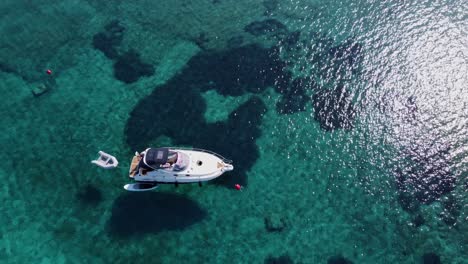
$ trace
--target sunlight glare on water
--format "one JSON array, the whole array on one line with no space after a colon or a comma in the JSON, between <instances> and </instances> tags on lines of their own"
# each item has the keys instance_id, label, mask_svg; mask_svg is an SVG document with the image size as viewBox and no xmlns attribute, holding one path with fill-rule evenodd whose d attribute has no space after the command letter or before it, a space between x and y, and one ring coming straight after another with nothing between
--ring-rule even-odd
<instances>
[{"instance_id":1,"label":"sunlight glare on water","mask_svg":"<svg viewBox=\"0 0 468 264\"><path fill-rule=\"evenodd\" d=\"M329 145L340 144L340 150L325 154L321 160L325 161L332 155L335 163L347 164L345 153L351 154L350 159L361 164L355 176L348 179L350 184L360 177L367 179L360 183L370 194L381 195L389 187L396 185L398 190L398 201L405 211L413 211L417 206L415 200L427 205L448 197L456 197L461 204L466 198L463 191L454 191L456 186L466 185L468 129L468 51L467 18L468 6L461 1L360 1L356 2L336 1L321 5L316 2L291 1L294 11L306 13L308 19L294 23L302 24L301 28L314 32L309 44L301 48L307 50L321 50L328 42L334 45L349 39L362 45L358 69L339 71L339 75L333 74L337 67L342 70L342 62L334 60L329 65L319 66L325 58L308 54L301 57L295 70L306 75L312 73L321 85L327 87L344 86L356 108L353 123L354 128L343 134L336 131L333 139L325 135L316 139L310 149L314 149L322 142ZM290 127L298 130L302 127L301 122L316 122L312 119L302 119L292 123ZM327 4L340 6L332 11L326 8ZM318 33L322 41L315 41ZM329 102L337 109L336 102ZM345 98L346 94L342 93L340 98Z\"/></svg>"},{"instance_id":2,"label":"sunlight glare on water","mask_svg":"<svg viewBox=\"0 0 468 264\"><path fill-rule=\"evenodd\" d=\"M44 4L38 1L5 0L0 3L0 88L5 100L0 104L3 153L1 169L0 263L407 263L466 263L468 223L468 6L465 0L289 0L98 1L51 0ZM156 192L128 193L121 187L129 182L128 169L135 151L164 146L204 148L233 160L235 170L200 186L161 184ZM89 163L100 149L119 158L119 168L105 171Z\"/></svg>"}]
</instances>

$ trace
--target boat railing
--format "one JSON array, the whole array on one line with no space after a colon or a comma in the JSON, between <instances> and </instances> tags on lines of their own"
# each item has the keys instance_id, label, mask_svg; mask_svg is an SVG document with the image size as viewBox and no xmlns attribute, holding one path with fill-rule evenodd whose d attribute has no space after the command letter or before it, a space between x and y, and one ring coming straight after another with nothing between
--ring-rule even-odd
<instances>
[{"instance_id":1,"label":"boat railing","mask_svg":"<svg viewBox=\"0 0 468 264\"><path fill-rule=\"evenodd\" d=\"M207 153L214 155L222 160L224 163L231 164L233 163L233 161L224 157L219 154L209 150L199 148L187 147L166 147L170 149L175 149L188 150L199 151Z\"/></svg>"}]
</instances>

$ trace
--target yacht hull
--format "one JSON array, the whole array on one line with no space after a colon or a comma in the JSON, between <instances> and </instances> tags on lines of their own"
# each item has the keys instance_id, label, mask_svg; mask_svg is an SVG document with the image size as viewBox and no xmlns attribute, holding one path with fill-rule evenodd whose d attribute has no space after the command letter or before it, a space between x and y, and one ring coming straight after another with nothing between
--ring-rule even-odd
<instances>
[{"instance_id":1,"label":"yacht hull","mask_svg":"<svg viewBox=\"0 0 468 264\"><path fill-rule=\"evenodd\" d=\"M171 148L172 151L175 151L185 156L187 160L185 168L181 170L177 170L173 167L169 168L162 168L154 170L146 171L140 168L138 171L132 171L132 169L138 161L138 154L133 158L129 176L138 182L169 183L198 183L215 179L220 176L225 172L233 170L233 165L229 163L229 161L214 153L201 150Z\"/></svg>"}]
</instances>

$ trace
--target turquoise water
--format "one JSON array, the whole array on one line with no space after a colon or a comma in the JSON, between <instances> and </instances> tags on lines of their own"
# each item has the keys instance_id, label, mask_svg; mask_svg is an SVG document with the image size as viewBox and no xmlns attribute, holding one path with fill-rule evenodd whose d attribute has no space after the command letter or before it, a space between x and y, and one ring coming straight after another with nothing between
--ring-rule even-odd
<instances>
[{"instance_id":1,"label":"turquoise water","mask_svg":"<svg viewBox=\"0 0 468 264\"><path fill-rule=\"evenodd\" d=\"M233 1L229 0L181 1L56 1L38 2L5 0L0 5L0 90L3 97L0 141L2 145L0 227L0 263L467 263L468 238L468 144L468 6L462 0L432 1ZM132 154L148 146L170 145L207 148L234 160L235 170L206 185L161 186L156 192L128 193L122 190ZM101 170L90 163L100 149L117 156L121 165L115 170ZM237 183L245 186L240 192L232 187Z\"/></svg>"}]
</instances>

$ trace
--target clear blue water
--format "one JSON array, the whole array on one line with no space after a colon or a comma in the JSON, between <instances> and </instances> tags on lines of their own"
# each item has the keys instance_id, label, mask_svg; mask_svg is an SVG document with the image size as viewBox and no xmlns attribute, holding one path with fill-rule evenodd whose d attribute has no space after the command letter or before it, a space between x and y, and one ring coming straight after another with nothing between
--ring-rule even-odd
<instances>
[{"instance_id":1,"label":"clear blue water","mask_svg":"<svg viewBox=\"0 0 468 264\"><path fill-rule=\"evenodd\" d=\"M4 0L0 5L0 87L3 97L0 141L2 145L0 227L0 263L467 263L468 90L468 6L462 0L438 1L230 1L226 0L184 1L58 1L38 2ZM164 186L149 193L126 193L123 188L132 154L148 146L194 146L213 150L233 160L235 170L200 188L196 185ZM113 154L120 160L118 169L103 171L89 163L100 149ZM243 184L242 191L236 191L233 184Z\"/></svg>"}]
</instances>

